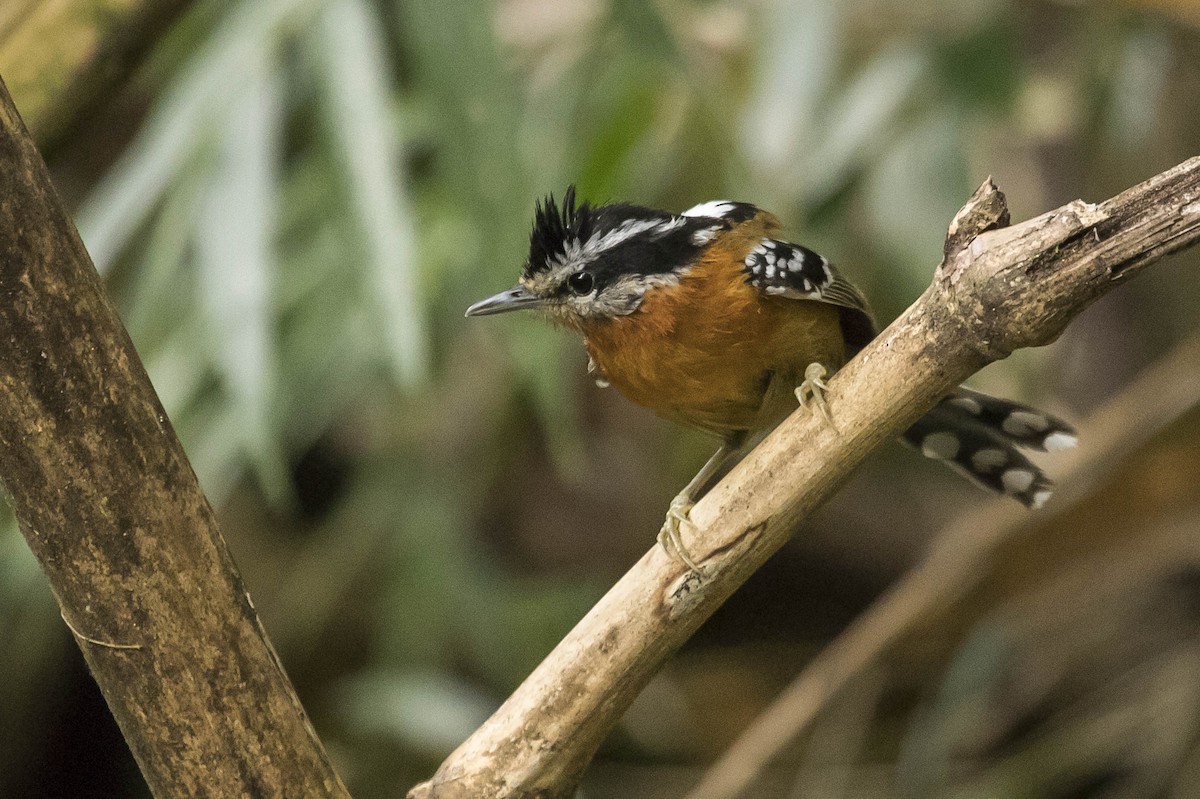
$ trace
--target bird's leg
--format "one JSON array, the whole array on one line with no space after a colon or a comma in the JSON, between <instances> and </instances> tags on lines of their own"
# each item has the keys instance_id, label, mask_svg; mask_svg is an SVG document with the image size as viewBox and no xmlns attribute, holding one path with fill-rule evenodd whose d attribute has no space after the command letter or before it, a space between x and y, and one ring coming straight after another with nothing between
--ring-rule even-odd
<instances>
[{"instance_id":1,"label":"bird's leg","mask_svg":"<svg viewBox=\"0 0 1200 799\"><path fill-rule=\"evenodd\" d=\"M801 406L807 408L810 400L820 411L829 424L834 424L825 395L828 387L823 379L829 374L825 366L819 363L810 363L805 371L804 379L795 390L795 394Z\"/></svg>"},{"instance_id":2,"label":"bird's leg","mask_svg":"<svg viewBox=\"0 0 1200 799\"><path fill-rule=\"evenodd\" d=\"M663 525L657 537L658 542L669 556L679 558L691 571L699 573L700 569L682 542L680 531L680 524L690 521L689 515L698 494L712 477L716 474L741 443L741 435L726 440L680 493L672 500Z\"/></svg>"},{"instance_id":3,"label":"bird's leg","mask_svg":"<svg viewBox=\"0 0 1200 799\"><path fill-rule=\"evenodd\" d=\"M663 525L657 537L657 541L669 557L673 557L683 562L692 572L700 572L698 564L693 560L681 540L680 526L682 522L689 520L688 515L695 502L686 489L673 499L670 505Z\"/></svg>"}]
</instances>

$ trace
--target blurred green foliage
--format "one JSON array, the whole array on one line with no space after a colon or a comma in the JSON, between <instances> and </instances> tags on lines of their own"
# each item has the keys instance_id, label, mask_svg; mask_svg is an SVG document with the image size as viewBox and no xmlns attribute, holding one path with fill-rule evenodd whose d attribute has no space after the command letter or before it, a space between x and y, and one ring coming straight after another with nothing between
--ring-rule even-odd
<instances>
[{"instance_id":1,"label":"blurred green foliage","mask_svg":"<svg viewBox=\"0 0 1200 799\"><path fill-rule=\"evenodd\" d=\"M468 303L512 284L521 263L533 199L577 181L582 196L678 208L721 196L765 205L862 285L888 319L926 286L951 215L989 173L1007 193L1018 220L1079 196L1098 200L1195 153L1200 137L1200 36L1181 19L1116 3L767 0L756 2L269 0L197 0L124 90L147 108L132 138L101 137L51 155L56 168L79 156L112 163L79 204L77 222L214 506L270 632L357 797L392 795L428 773L528 672L631 559L649 545L666 502L705 456L707 441L666 427L586 381L578 343L529 319L462 320ZM709 634L738 667L711 672L746 676L728 690L757 707L805 656L900 569L937 525L976 496L889 453L869 468L813 527L810 550L784 557ZM1174 269L1168 288L1147 281L1083 319L1054 352L1023 354L980 378L990 388L1062 409L1085 409L1191 326L1199 282L1194 270ZM32 558L13 529L0 534L0 631L22 644L0 653L0 785L33 796L61 718L41 712L66 690L52 675L73 655ZM649 695L683 715L634 711L592 784L595 796L664 796L662 760L707 756L727 741L737 713L701 722L709 737L688 729L704 708L678 699L689 683L667 674ZM641 764L625 789L606 789L628 764Z\"/></svg>"}]
</instances>

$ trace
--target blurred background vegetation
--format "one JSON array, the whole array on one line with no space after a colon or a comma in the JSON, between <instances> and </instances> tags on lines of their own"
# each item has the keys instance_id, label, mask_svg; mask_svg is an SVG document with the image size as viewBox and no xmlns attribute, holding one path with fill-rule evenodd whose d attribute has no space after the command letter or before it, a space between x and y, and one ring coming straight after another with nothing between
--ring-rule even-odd
<instances>
[{"instance_id":1,"label":"blurred background vegetation","mask_svg":"<svg viewBox=\"0 0 1200 799\"><path fill-rule=\"evenodd\" d=\"M524 257L533 198L576 181L582 195L679 209L715 197L745 199L776 211L796 237L836 260L890 319L927 285L951 215L989 173L1006 192L1016 220L1080 197L1099 201L1200 151L1200 11L1193 0L707 0L454 0L442 3L398 0L6 0L0 15L0 70L43 150L212 502L275 646L356 798L396 796L423 777L496 706L618 575L651 544L668 502L713 447L704 437L673 428L587 380L580 344L530 318L462 319L467 304L512 284ZM940 613L901 635L764 774L750 795L768 797L1186 797L1200 792L1200 411L1157 421L1159 434L1063 502L1023 518L1001 561ZM677 797L792 678L967 511L995 500L893 447L878 454L700 633L638 700L587 776L586 797ZM0 797L141 797L147 792L63 625L37 566L9 519L0 542ZM975 383L1082 421L1196 331L1200 257L1188 252L1088 310L1053 347L1020 353L980 374ZM1086 456L1084 452L1048 459L1051 474ZM1144 415L1133 411L1114 424L1136 430Z\"/></svg>"}]
</instances>

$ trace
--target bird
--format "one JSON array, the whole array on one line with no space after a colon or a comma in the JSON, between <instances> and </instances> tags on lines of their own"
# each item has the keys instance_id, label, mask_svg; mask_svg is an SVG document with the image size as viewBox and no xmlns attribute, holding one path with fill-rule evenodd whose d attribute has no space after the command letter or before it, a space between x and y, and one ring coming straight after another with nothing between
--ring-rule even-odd
<instances>
[{"instance_id":1,"label":"bird","mask_svg":"<svg viewBox=\"0 0 1200 799\"><path fill-rule=\"evenodd\" d=\"M696 501L726 466L740 458L800 404L811 407L831 421L825 379L877 336L876 322L866 298L830 261L807 247L781 239L780 219L748 202L721 200L705 202L678 213L623 202L579 203L573 184L558 202L552 193L535 203L529 251L517 285L469 306L468 318L531 309L582 336L594 378L662 417L716 436L721 444L700 471L671 502L657 541L694 573L701 568L682 543L680 531ZM900 437L928 458L942 462L984 488L1038 509L1052 496L1052 481L1018 449L1051 451L1075 447L1078 435L1068 423L1028 406L962 387L953 390Z\"/></svg>"}]
</instances>

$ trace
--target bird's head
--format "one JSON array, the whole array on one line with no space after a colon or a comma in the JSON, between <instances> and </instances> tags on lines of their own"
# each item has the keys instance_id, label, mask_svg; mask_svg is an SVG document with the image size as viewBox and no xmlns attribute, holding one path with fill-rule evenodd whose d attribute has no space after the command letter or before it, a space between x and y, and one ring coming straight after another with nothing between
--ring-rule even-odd
<instances>
[{"instance_id":1,"label":"bird's head","mask_svg":"<svg viewBox=\"0 0 1200 799\"><path fill-rule=\"evenodd\" d=\"M700 205L679 214L623 203L595 206L576 203L575 187L568 187L560 206L552 195L536 205L528 258L517 286L472 305L465 315L480 316L522 309L542 310L558 321L582 331L595 322L636 313L649 290L675 284L723 232L756 213L753 206L723 201Z\"/></svg>"}]
</instances>

